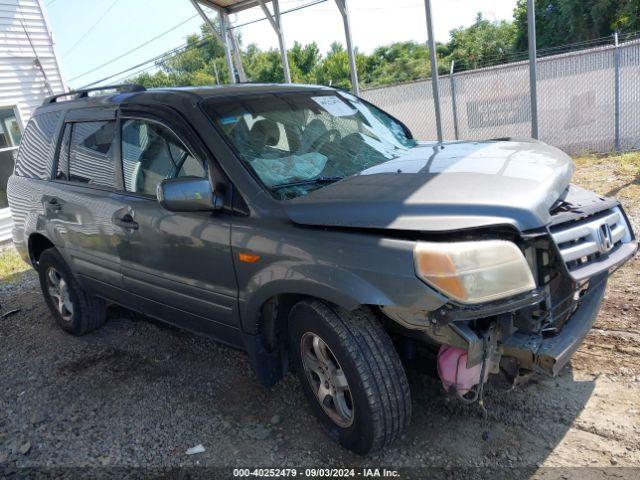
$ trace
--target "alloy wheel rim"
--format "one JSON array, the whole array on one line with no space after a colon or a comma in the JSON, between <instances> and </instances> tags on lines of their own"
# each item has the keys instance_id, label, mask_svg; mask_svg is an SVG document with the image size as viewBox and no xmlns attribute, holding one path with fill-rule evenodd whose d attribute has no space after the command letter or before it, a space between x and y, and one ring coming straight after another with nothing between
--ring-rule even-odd
<instances>
[{"instance_id":1,"label":"alloy wheel rim","mask_svg":"<svg viewBox=\"0 0 640 480\"><path fill-rule=\"evenodd\" d=\"M337 359L327 344L316 333L308 332L301 337L300 347L303 366L308 381L318 401L328 416L338 425L344 428L349 427L354 421L354 409L352 397L348 382L345 374Z\"/></svg>"},{"instance_id":2,"label":"alloy wheel rim","mask_svg":"<svg viewBox=\"0 0 640 480\"><path fill-rule=\"evenodd\" d=\"M46 274L46 281L48 293L54 306L64 321L68 322L72 321L74 309L69 292L68 284L59 272L54 267L48 267Z\"/></svg>"}]
</instances>

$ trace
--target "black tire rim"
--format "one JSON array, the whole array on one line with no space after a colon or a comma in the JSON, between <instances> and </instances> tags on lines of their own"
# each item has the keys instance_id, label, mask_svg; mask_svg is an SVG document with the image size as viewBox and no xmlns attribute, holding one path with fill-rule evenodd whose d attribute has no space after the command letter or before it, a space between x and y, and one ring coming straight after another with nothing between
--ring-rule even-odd
<instances>
[{"instance_id":1,"label":"black tire rim","mask_svg":"<svg viewBox=\"0 0 640 480\"><path fill-rule=\"evenodd\" d=\"M55 308L65 322L71 322L73 318L74 308L73 304L71 300L67 281L62 276L54 267L48 267L45 275L48 294Z\"/></svg>"},{"instance_id":2,"label":"black tire rim","mask_svg":"<svg viewBox=\"0 0 640 480\"><path fill-rule=\"evenodd\" d=\"M329 347L319 335L307 331L302 337L300 343L300 350L304 371L310 386L322 408L332 421L341 427L346 428L352 425L354 420L354 407L351 393L346 376L339 362Z\"/></svg>"}]
</instances>

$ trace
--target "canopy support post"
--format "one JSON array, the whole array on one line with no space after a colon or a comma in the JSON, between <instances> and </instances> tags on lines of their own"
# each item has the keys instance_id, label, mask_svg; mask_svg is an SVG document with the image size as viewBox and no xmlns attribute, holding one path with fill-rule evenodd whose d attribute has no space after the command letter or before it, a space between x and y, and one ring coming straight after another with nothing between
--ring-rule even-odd
<instances>
[{"instance_id":1,"label":"canopy support post","mask_svg":"<svg viewBox=\"0 0 640 480\"><path fill-rule=\"evenodd\" d=\"M286 45L281 19L279 0L272 0L274 13L273 16L265 4L264 0L258 0L259 3L270 24L278 37L279 47L281 54L285 83L291 83L291 77Z\"/></svg>"},{"instance_id":2,"label":"canopy support post","mask_svg":"<svg viewBox=\"0 0 640 480\"><path fill-rule=\"evenodd\" d=\"M438 142L442 142L443 138L439 90L436 45L433 30L433 24L430 0L425 0L425 6L428 36L428 45L430 57L432 89L436 122L437 137Z\"/></svg>"},{"instance_id":3,"label":"canopy support post","mask_svg":"<svg viewBox=\"0 0 640 480\"><path fill-rule=\"evenodd\" d=\"M247 78L243 67L240 48L237 39L232 30L229 26L228 16L225 11L224 15L225 17L225 23L227 27L227 33L230 39L234 60L235 58L236 69L240 82L246 82Z\"/></svg>"},{"instance_id":4,"label":"canopy support post","mask_svg":"<svg viewBox=\"0 0 640 480\"><path fill-rule=\"evenodd\" d=\"M225 51L225 56L229 73L229 78L231 83L236 83L233 63L230 52L227 36L224 34L226 30L225 27L225 18L222 11L218 10L221 20L223 35L221 36L216 29L213 22L206 14L197 0L190 0L193 6L197 12L209 27L213 36L222 43Z\"/></svg>"},{"instance_id":5,"label":"canopy support post","mask_svg":"<svg viewBox=\"0 0 640 480\"><path fill-rule=\"evenodd\" d=\"M357 65L353 46L349 16L347 5L347 0L335 0L343 19L347 47L347 51L349 59L351 77L352 91L355 95L359 95L360 91L358 81Z\"/></svg>"}]
</instances>

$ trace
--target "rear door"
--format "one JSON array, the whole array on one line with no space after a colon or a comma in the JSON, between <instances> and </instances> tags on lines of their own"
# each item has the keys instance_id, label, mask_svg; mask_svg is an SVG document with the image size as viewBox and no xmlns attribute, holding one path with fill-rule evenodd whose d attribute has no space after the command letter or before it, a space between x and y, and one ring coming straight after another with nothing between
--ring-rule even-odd
<instances>
[{"instance_id":1,"label":"rear door","mask_svg":"<svg viewBox=\"0 0 640 480\"><path fill-rule=\"evenodd\" d=\"M117 247L117 228L113 222L114 214L123 207L117 194L119 189L116 161L119 146L114 109L86 109L69 112L66 116L59 145L56 165L50 191L43 200L47 218L53 227L80 282L87 288L109 297L120 298L122 283L119 253Z\"/></svg>"},{"instance_id":2,"label":"rear door","mask_svg":"<svg viewBox=\"0 0 640 480\"><path fill-rule=\"evenodd\" d=\"M205 332L229 343L238 343L237 288L230 246L231 215L223 211L211 212L177 213L164 210L157 201L156 192L158 184L164 179L182 176L211 177L216 175L206 151L185 121L167 121L165 116L132 110L123 110L120 116L123 186L121 198L127 205L119 214L120 218L131 223L121 225L119 247L125 289L138 297L140 307L148 313L192 330Z\"/></svg>"}]
</instances>

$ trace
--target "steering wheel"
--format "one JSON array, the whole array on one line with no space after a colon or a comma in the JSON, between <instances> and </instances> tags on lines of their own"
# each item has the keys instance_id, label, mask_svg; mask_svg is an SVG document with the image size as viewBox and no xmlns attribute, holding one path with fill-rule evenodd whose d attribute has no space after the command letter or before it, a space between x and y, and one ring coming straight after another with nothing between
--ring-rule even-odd
<instances>
[{"instance_id":1,"label":"steering wheel","mask_svg":"<svg viewBox=\"0 0 640 480\"><path fill-rule=\"evenodd\" d=\"M312 142L306 152L318 151L325 145L330 141L332 136L334 137L334 140L342 138L340 133L337 129L333 128L328 130L322 134Z\"/></svg>"}]
</instances>

